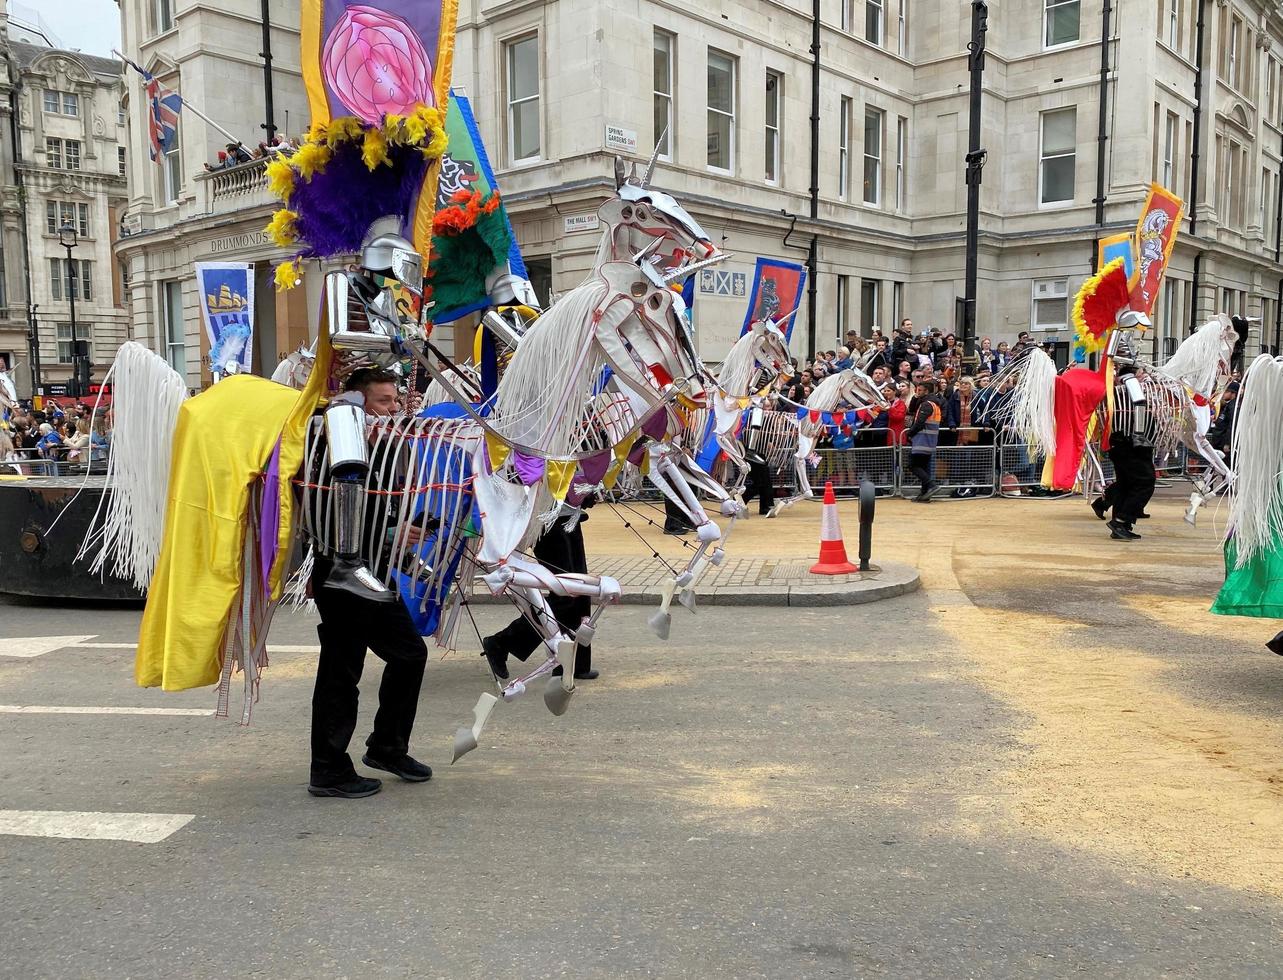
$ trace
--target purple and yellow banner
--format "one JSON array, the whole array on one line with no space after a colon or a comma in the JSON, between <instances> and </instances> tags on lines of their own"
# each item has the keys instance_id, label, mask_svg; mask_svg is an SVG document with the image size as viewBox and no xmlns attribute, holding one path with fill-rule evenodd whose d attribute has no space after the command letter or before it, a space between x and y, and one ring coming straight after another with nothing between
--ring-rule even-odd
<instances>
[{"instance_id":1,"label":"purple and yellow banner","mask_svg":"<svg viewBox=\"0 0 1283 980\"><path fill-rule=\"evenodd\" d=\"M354 118L365 127L386 126L391 120L411 117L420 106L445 111L449 95L458 0L301 0L301 62L313 129L328 126L337 119ZM439 163L428 167L407 215L415 248L426 256L431 238L432 217L435 210Z\"/></svg>"}]
</instances>

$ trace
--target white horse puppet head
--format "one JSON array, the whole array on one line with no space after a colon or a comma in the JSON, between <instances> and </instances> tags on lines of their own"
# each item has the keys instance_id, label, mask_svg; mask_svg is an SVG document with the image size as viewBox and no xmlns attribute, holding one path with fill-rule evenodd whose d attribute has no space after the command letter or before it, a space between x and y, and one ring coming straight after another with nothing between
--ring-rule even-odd
<instances>
[{"instance_id":1,"label":"white horse puppet head","mask_svg":"<svg viewBox=\"0 0 1283 980\"><path fill-rule=\"evenodd\" d=\"M1163 373L1181 382L1194 391L1209 398L1220 382L1231 375L1233 352L1240 338L1229 316L1218 313L1182 342L1170 359L1160 368Z\"/></svg>"}]
</instances>

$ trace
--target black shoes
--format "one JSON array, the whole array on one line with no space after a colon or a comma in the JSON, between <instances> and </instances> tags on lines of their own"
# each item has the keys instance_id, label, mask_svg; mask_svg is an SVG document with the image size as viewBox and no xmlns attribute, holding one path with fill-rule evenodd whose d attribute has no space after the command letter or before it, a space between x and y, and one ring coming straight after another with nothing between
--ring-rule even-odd
<instances>
[{"instance_id":1,"label":"black shoes","mask_svg":"<svg viewBox=\"0 0 1283 980\"><path fill-rule=\"evenodd\" d=\"M354 775L344 782L332 785L324 785L308 784L308 793L315 797L364 798L379 793L382 787L382 782L376 778Z\"/></svg>"},{"instance_id":2,"label":"black shoes","mask_svg":"<svg viewBox=\"0 0 1283 980\"><path fill-rule=\"evenodd\" d=\"M596 680L599 676L599 671L593 668L582 671L577 671L574 676L576 680Z\"/></svg>"},{"instance_id":3,"label":"black shoes","mask_svg":"<svg viewBox=\"0 0 1283 980\"><path fill-rule=\"evenodd\" d=\"M689 534L692 528L685 526L670 526L666 525L664 528L663 533L667 535L682 536Z\"/></svg>"},{"instance_id":4,"label":"black shoes","mask_svg":"<svg viewBox=\"0 0 1283 980\"><path fill-rule=\"evenodd\" d=\"M1102 521L1106 520L1106 516L1109 506L1106 502L1104 497L1099 497L1091 502L1091 508L1097 517Z\"/></svg>"},{"instance_id":5,"label":"black shoes","mask_svg":"<svg viewBox=\"0 0 1283 980\"><path fill-rule=\"evenodd\" d=\"M1130 525L1124 522L1115 519L1109 521L1107 524L1111 531L1111 538L1117 540L1137 540L1143 537L1132 530Z\"/></svg>"},{"instance_id":6,"label":"black shoes","mask_svg":"<svg viewBox=\"0 0 1283 980\"><path fill-rule=\"evenodd\" d=\"M505 680L510 677L507 665L507 653L500 649L498 642L494 636L482 638L483 655L487 660L494 675L501 680Z\"/></svg>"},{"instance_id":7,"label":"black shoes","mask_svg":"<svg viewBox=\"0 0 1283 980\"><path fill-rule=\"evenodd\" d=\"M393 760L378 759L367 752L362 758L362 763L371 768L387 772L397 776L406 782L424 782L430 780L433 773L431 767L416 760L407 754ZM367 780L377 784L379 780Z\"/></svg>"},{"instance_id":8,"label":"black shoes","mask_svg":"<svg viewBox=\"0 0 1283 980\"><path fill-rule=\"evenodd\" d=\"M1265 644L1267 648L1276 654L1283 656L1283 631L1282 631Z\"/></svg>"},{"instance_id":9,"label":"black shoes","mask_svg":"<svg viewBox=\"0 0 1283 980\"><path fill-rule=\"evenodd\" d=\"M1152 516L1143 512L1138 515L1138 519L1148 519Z\"/></svg>"}]
</instances>

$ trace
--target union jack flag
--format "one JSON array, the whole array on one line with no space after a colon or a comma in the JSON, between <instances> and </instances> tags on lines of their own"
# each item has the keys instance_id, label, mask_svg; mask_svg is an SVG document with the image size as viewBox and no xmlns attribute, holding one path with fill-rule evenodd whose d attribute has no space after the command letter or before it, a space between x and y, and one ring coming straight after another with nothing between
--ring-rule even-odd
<instances>
[{"instance_id":1,"label":"union jack flag","mask_svg":"<svg viewBox=\"0 0 1283 980\"><path fill-rule=\"evenodd\" d=\"M151 160L155 161L163 154L174 150L177 138L177 127L182 105L181 96L176 92L163 88L153 75L129 59L123 59L143 77L146 96L149 108L148 117Z\"/></svg>"}]
</instances>

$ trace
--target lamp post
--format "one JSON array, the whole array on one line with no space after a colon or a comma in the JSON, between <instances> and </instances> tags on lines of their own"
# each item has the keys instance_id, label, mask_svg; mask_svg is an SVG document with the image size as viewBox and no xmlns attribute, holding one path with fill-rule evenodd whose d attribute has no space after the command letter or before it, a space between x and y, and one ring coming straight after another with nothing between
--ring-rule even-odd
<instances>
[{"instance_id":1,"label":"lamp post","mask_svg":"<svg viewBox=\"0 0 1283 980\"><path fill-rule=\"evenodd\" d=\"M73 397L81 397L79 363L79 347L78 343L75 300L77 288L77 279L72 266L72 250L78 246L78 236L75 226L69 222L60 226L58 235L60 244L66 251L66 279L70 309L70 323L72 358L72 377L68 393Z\"/></svg>"}]
</instances>

